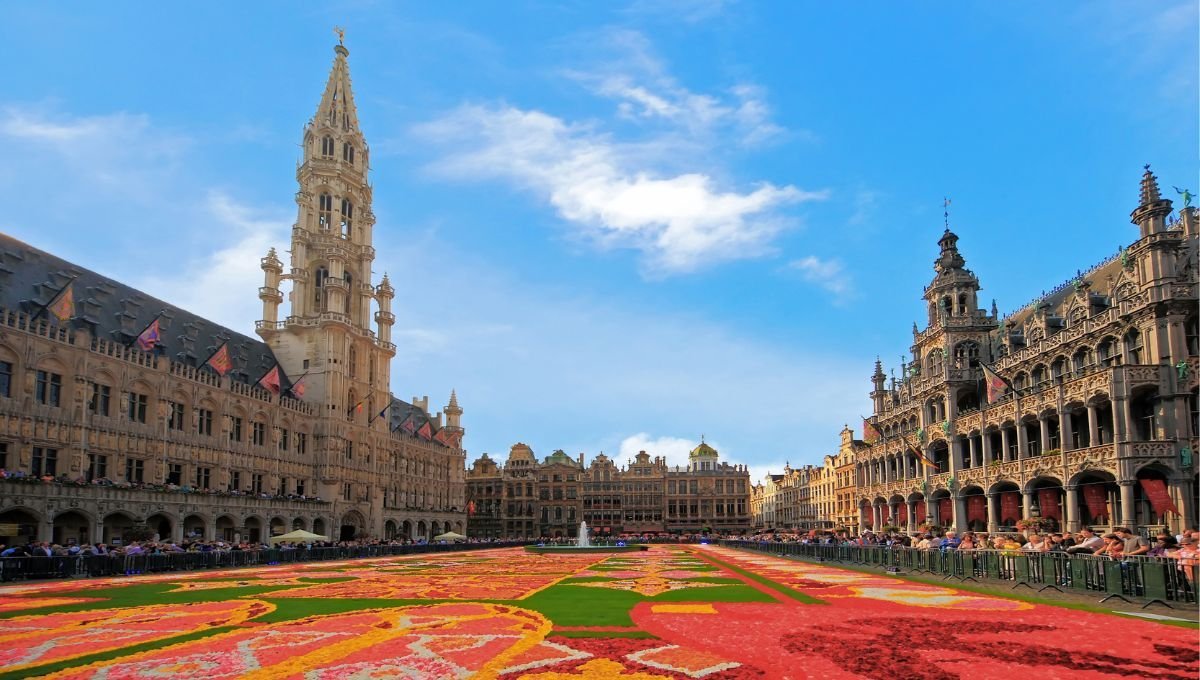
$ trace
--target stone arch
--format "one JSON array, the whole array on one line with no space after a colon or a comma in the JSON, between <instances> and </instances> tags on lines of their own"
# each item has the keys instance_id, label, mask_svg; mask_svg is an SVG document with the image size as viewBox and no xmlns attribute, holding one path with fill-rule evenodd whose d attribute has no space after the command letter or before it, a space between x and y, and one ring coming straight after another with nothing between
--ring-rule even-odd
<instances>
[{"instance_id":1,"label":"stone arch","mask_svg":"<svg viewBox=\"0 0 1200 680\"><path fill-rule=\"evenodd\" d=\"M329 536L325 519L321 517L313 518L311 531L315 534L325 536Z\"/></svg>"},{"instance_id":2,"label":"stone arch","mask_svg":"<svg viewBox=\"0 0 1200 680\"><path fill-rule=\"evenodd\" d=\"M455 521L453 530L457 533L463 534L463 521Z\"/></svg>"},{"instance_id":3,"label":"stone arch","mask_svg":"<svg viewBox=\"0 0 1200 680\"><path fill-rule=\"evenodd\" d=\"M102 542L111 544L117 541L124 541L126 535L132 531L136 524L135 519L130 513L123 511L115 511L107 514L103 517L102 523L103 527L102 534Z\"/></svg>"},{"instance_id":4,"label":"stone arch","mask_svg":"<svg viewBox=\"0 0 1200 680\"><path fill-rule=\"evenodd\" d=\"M408 539L413 539L413 523L409 520L404 520L400 526L400 531L403 538Z\"/></svg>"},{"instance_id":5,"label":"stone arch","mask_svg":"<svg viewBox=\"0 0 1200 680\"><path fill-rule=\"evenodd\" d=\"M432 520L430 524L430 538L434 537L443 533L442 528L440 522L436 520Z\"/></svg>"},{"instance_id":6,"label":"stone arch","mask_svg":"<svg viewBox=\"0 0 1200 680\"><path fill-rule=\"evenodd\" d=\"M269 536L275 536L284 534L289 532L287 521L282 516L275 516L270 519L269 528Z\"/></svg>"},{"instance_id":7,"label":"stone arch","mask_svg":"<svg viewBox=\"0 0 1200 680\"><path fill-rule=\"evenodd\" d=\"M339 540L351 540L366 535L366 521L362 514L356 510L351 510L342 515L339 532Z\"/></svg>"},{"instance_id":8,"label":"stone arch","mask_svg":"<svg viewBox=\"0 0 1200 680\"><path fill-rule=\"evenodd\" d=\"M384 538L391 540L397 537L398 531L397 523L393 520L389 519L384 522Z\"/></svg>"},{"instance_id":9,"label":"stone arch","mask_svg":"<svg viewBox=\"0 0 1200 680\"><path fill-rule=\"evenodd\" d=\"M307 530L307 522L305 518L301 517L296 517L292 519L291 528L292 531L303 530Z\"/></svg>"},{"instance_id":10,"label":"stone arch","mask_svg":"<svg viewBox=\"0 0 1200 680\"><path fill-rule=\"evenodd\" d=\"M77 508L71 508L54 514L52 525L52 542L62 545L90 543L95 520L91 514Z\"/></svg>"},{"instance_id":11,"label":"stone arch","mask_svg":"<svg viewBox=\"0 0 1200 680\"><path fill-rule=\"evenodd\" d=\"M22 544L34 541L39 539L39 531L43 521L43 515L38 511L22 506L15 506L0 511L0 526L4 526L4 533L0 533L0 541L8 545ZM10 534L12 530L16 531Z\"/></svg>"},{"instance_id":12,"label":"stone arch","mask_svg":"<svg viewBox=\"0 0 1200 680\"><path fill-rule=\"evenodd\" d=\"M419 539L423 539L428 538L428 536L426 528L426 524L424 520L418 520L416 527L416 534L415 538Z\"/></svg>"},{"instance_id":13,"label":"stone arch","mask_svg":"<svg viewBox=\"0 0 1200 680\"><path fill-rule=\"evenodd\" d=\"M234 541L239 528L235 519L229 515L222 515L217 518L215 523L216 529L215 539L223 541Z\"/></svg>"},{"instance_id":14,"label":"stone arch","mask_svg":"<svg viewBox=\"0 0 1200 680\"><path fill-rule=\"evenodd\" d=\"M159 541L169 541L173 539L176 522L174 516L169 513L162 511L151 514L146 518L145 523L152 535L157 533Z\"/></svg>"},{"instance_id":15,"label":"stone arch","mask_svg":"<svg viewBox=\"0 0 1200 680\"><path fill-rule=\"evenodd\" d=\"M182 523L183 529L183 534L185 539L205 539L212 537L207 536L207 530L208 520L204 515L193 513L184 516Z\"/></svg>"}]
</instances>

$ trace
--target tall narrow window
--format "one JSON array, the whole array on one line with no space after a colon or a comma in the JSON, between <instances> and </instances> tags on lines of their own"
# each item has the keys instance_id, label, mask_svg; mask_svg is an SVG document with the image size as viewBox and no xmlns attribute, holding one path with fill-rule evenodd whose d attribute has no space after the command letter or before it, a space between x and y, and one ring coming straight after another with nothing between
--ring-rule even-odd
<instances>
[{"instance_id":1,"label":"tall narrow window","mask_svg":"<svg viewBox=\"0 0 1200 680\"><path fill-rule=\"evenodd\" d=\"M9 362L0 361L0 397L11 398L11 388L13 368L13 364Z\"/></svg>"},{"instance_id":2,"label":"tall narrow window","mask_svg":"<svg viewBox=\"0 0 1200 680\"><path fill-rule=\"evenodd\" d=\"M319 226L322 231L329 231L332 220L332 213L333 199L330 194L321 194L319 197L319 203L318 222Z\"/></svg>"},{"instance_id":3,"label":"tall narrow window","mask_svg":"<svg viewBox=\"0 0 1200 680\"><path fill-rule=\"evenodd\" d=\"M256 446L265 446L265 440L266 424L261 422L252 422L252 443Z\"/></svg>"},{"instance_id":4,"label":"tall narrow window","mask_svg":"<svg viewBox=\"0 0 1200 680\"><path fill-rule=\"evenodd\" d=\"M1128 364L1142 364L1143 346L1141 333L1136 329L1132 329L1125 335L1125 347Z\"/></svg>"},{"instance_id":5,"label":"tall narrow window","mask_svg":"<svg viewBox=\"0 0 1200 680\"><path fill-rule=\"evenodd\" d=\"M98 479L102 479L107 477L107 470L108 456L99 454L88 454L88 464L86 477L87 481L92 481Z\"/></svg>"},{"instance_id":6,"label":"tall narrow window","mask_svg":"<svg viewBox=\"0 0 1200 680\"><path fill-rule=\"evenodd\" d=\"M334 140L329 136L322 137L321 148L321 154L323 157L332 158L334 155Z\"/></svg>"},{"instance_id":7,"label":"tall narrow window","mask_svg":"<svg viewBox=\"0 0 1200 680\"><path fill-rule=\"evenodd\" d=\"M324 285L325 281L328 277L328 270L324 267L318 267L315 273L315 284L313 290L315 303L318 311L323 311L324 307L323 303L324 297Z\"/></svg>"},{"instance_id":8,"label":"tall narrow window","mask_svg":"<svg viewBox=\"0 0 1200 680\"><path fill-rule=\"evenodd\" d=\"M230 441L238 442L242 442L242 434L243 418L235 416L231 418L229 436Z\"/></svg>"},{"instance_id":9,"label":"tall narrow window","mask_svg":"<svg viewBox=\"0 0 1200 680\"><path fill-rule=\"evenodd\" d=\"M126 459L126 481L132 483L142 483L144 480L144 469L145 465L143 460L132 458Z\"/></svg>"},{"instance_id":10,"label":"tall narrow window","mask_svg":"<svg viewBox=\"0 0 1200 680\"><path fill-rule=\"evenodd\" d=\"M146 419L148 403L148 399L147 395L134 392L128 392L126 400L126 414L129 420L140 423L145 423Z\"/></svg>"},{"instance_id":11,"label":"tall narrow window","mask_svg":"<svg viewBox=\"0 0 1200 680\"><path fill-rule=\"evenodd\" d=\"M212 436L214 412L211 409L201 408L197 410L197 433L201 435Z\"/></svg>"},{"instance_id":12,"label":"tall narrow window","mask_svg":"<svg viewBox=\"0 0 1200 680\"><path fill-rule=\"evenodd\" d=\"M60 406L61 397L62 375L42 370L36 372L35 393L35 400L40 404L56 407Z\"/></svg>"},{"instance_id":13,"label":"tall narrow window","mask_svg":"<svg viewBox=\"0 0 1200 680\"><path fill-rule=\"evenodd\" d=\"M184 417L185 413L183 403L173 402L169 402L170 410L168 422L169 429L180 431L184 430Z\"/></svg>"},{"instance_id":14,"label":"tall narrow window","mask_svg":"<svg viewBox=\"0 0 1200 680\"><path fill-rule=\"evenodd\" d=\"M32 454L32 463L31 472L34 477L47 476L53 476L57 474L57 449L38 447L34 447Z\"/></svg>"},{"instance_id":15,"label":"tall narrow window","mask_svg":"<svg viewBox=\"0 0 1200 680\"><path fill-rule=\"evenodd\" d=\"M88 406L89 411L94 414L108 417L110 414L111 387L96 383L92 383L92 388Z\"/></svg>"},{"instance_id":16,"label":"tall narrow window","mask_svg":"<svg viewBox=\"0 0 1200 680\"><path fill-rule=\"evenodd\" d=\"M345 237L349 237L351 232L353 213L353 206L350 200L343 198L341 202L341 234Z\"/></svg>"},{"instance_id":17,"label":"tall narrow window","mask_svg":"<svg viewBox=\"0 0 1200 680\"><path fill-rule=\"evenodd\" d=\"M348 163L353 164L354 162L355 150L353 145L347 142L343 144L343 160Z\"/></svg>"}]
</instances>

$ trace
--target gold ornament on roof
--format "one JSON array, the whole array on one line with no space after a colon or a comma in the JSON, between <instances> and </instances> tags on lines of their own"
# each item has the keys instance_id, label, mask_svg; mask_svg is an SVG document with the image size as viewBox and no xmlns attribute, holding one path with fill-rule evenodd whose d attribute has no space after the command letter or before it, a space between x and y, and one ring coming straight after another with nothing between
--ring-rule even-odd
<instances>
[{"instance_id":1,"label":"gold ornament on roof","mask_svg":"<svg viewBox=\"0 0 1200 680\"><path fill-rule=\"evenodd\" d=\"M339 45L343 45L345 32L344 28L339 26L335 26L333 30L339 41Z\"/></svg>"}]
</instances>

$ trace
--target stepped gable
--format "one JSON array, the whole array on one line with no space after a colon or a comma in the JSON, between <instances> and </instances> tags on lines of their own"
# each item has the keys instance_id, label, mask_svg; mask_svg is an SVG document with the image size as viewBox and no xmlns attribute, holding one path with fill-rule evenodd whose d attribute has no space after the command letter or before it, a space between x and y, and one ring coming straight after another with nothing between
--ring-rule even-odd
<instances>
[{"instance_id":1,"label":"stepped gable","mask_svg":"<svg viewBox=\"0 0 1200 680\"><path fill-rule=\"evenodd\" d=\"M159 353L174 361L196 367L200 367L222 343L227 341L234 368L229 375L239 382L254 384L277 363L266 343L220 325L134 288L62 259L5 234L0 235L0 308L34 314L53 299L64 286L73 279L77 316L69 322L73 328L87 328L95 337L123 345L130 344L159 314L162 343ZM287 388L291 383L281 367L281 385Z\"/></svg>"}]
</instances>

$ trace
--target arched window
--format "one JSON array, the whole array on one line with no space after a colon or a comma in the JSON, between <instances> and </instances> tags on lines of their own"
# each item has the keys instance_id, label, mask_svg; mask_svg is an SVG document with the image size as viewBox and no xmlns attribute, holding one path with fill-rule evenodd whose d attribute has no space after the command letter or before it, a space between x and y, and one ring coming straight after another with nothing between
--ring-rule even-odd
<instances>
[{"instance_id":1,"label":"arched window","mask_svg":"<svg viewBox=\"0 0 1200 680\"><path fill-rule=\"evenodd\" d=\"M344 297L343 313L348 314L351 312L350 311L353 286L352 288L353 277L348 271L343 273L343 279L346 285L347 293Z\"/></svg>"},{"instance_id":2,"label":"arched window","mask_svg":"<svg viewBox=\"0 0 1200 680\"><path fill-rule=\"evenodd\" d=\"M324 267L318 267L315 274L314 297L314 301L319 312L323 308L324 292L323 286L328 275L328 270Z\"/></svg>"},{"instance_id":3,"label":"arched window","mask_svg":"<svg viewBox=\"0 0 1200 680\"><path fill-rule=\"evenodd\" d=\"M342 199L341 206L341 235L349 238L351 229L353 216L353 207L350 199Z\"/></svg>"},{"instance_id":4,"label":"arched window","mask_svg":"<svg viewBox=\"0 0 1200 680\"><path fill-rule=\"evenodd\" d=\"M1121 359L1116 340L1111 337L1106 337L1099 344L1096 351L1098 361L1101 365L1108 366L1120 365Z\"/></svg>"},{"instance_id":5,"label":"arched window","mask_svg":"<svg viewBox=\"0 0 1200 680\"><path fill-rule=\"evenodd\" d=\"M929 353L927 357L927 369L930 376L936 376L942 373L944 365L944 351L940 348L936 348Z\"/></svg>"},{"instance_id":6,"label":"arched window","mask_svg":"<svg viewBox=\"0 0 1200 680\"><path fill-rule=\"evenodd\" d=\"M352 164L354 163L355 151L354 146L348 142L343 144L343 161Z\"/></svg>"},{"instance_id":7,"label":"arched window","mask_svg":"<svg viewBox=\"0 0 1200 680\"><path fill-rule=\"evenodd\" d=\"M322 231L328 231L330 227L333 201L332 196L328 194L321 194L319 197L319 203L318 222L319 226Z\"/></svg>"},{"instance_id":8,"label":"arched window","mask_svg":"<svg viewBox=\"0 0 1200 680\"><path fill-rule=\"evenodd\" d=\"M1022 390L1028 386L1028 377L1026 373L1020 372L1013 378L1013 385L1016 390Z\"/></svg>"},{"instance_id":9,"label":"arched window","mask_svg":"<svg viewBox=\"0 0 1200 680\"><path fill-rule=\"evenodd\" d=\"M329 136L322 137L321 148L321 156L328 158L332 158L334 154L334 140Z\"/></svg>"},{"instance_id":10,"label":"arched window","mask_svg":"<svg viewBox=\"0 0 1200 680\"><path fill-rule=\"evenodd\" d=\"M347 370L351 378L356 377L357 355L355 347L352 344L348 349L347 357L348 356L347 362L348 366Z\"/></svg>"},{"instance_id":11,"label":"arched window","mask_svg":"<svg viewBox=\"0 0 1200 680\"><path fill-rule=\"evenodd\" d=\"M955 348L955 359L956 367L961 368L973 368L979 366L979 345L974 341L966 341L958 344Z\"/></svg>"},{"instance_id":12,"label":"arched window","mask_svg":"<svg viewBox=\"0 0 1200 680\"><path fill-rule=\"evenodd\" d=\"M1131 329L1125 336L1125 355L1129 364L1141 364L1143 355L1143 346L1141 333L1136 329Z\"/></svg>"},{"instance_id":13,"label":"arched window","mask_svg":"<svg viewBox=\"0 0 1200 680\"><path fill-rule=\"evenodd\" d=\"M1072 355L1071 364L1072 371L1075 376L1081 375L1085 369L1093 364L1093 356L1090 348L1082 347Z\"/></svg>"},{"instance_id":14,"label":"arched window","mask_svg":"<svg viewBox=\"0 0 1200 680\"><path fill-rule=\"evenodd\" d=\"M1200 354L1200 317L1193 315L1186 320L1184 325L1185 337L1185 342L1188 354L1192 356Z\"/></svg>"},{"instance_id":15,"label":"arched window","mask_svg":"<svg viewBox=\"0 0 1200 680\"><path fill-rule=\"evenodd\" d=\"M1051 378L1059 378L1063 376L1067 369L1067 358L1060 355L1053 360L1050 367Z\"/></svg>"},{"instance_id":16,"label":"arched window","mask_svg":"<svg viewBox=\"0 0 1200 680\"><path fill-rule=\"evenodd\" d=\"M1036 386L1039 385L1047 379L1046 366L1041 364L1038 364L1033 368L1031 377L1032 385Z\"/></svg>"},{"instance_id":17,"label":"arched window","mask_svg":"<svg viewBox=\"0 0 1200 680\"><path fill-rule=\"evenodd\" d=\"M968 311L968 303L969 297L965 292L958 295L958 306L957 315L962 316L967 315Z\"/></svg>"}]
</instances>

